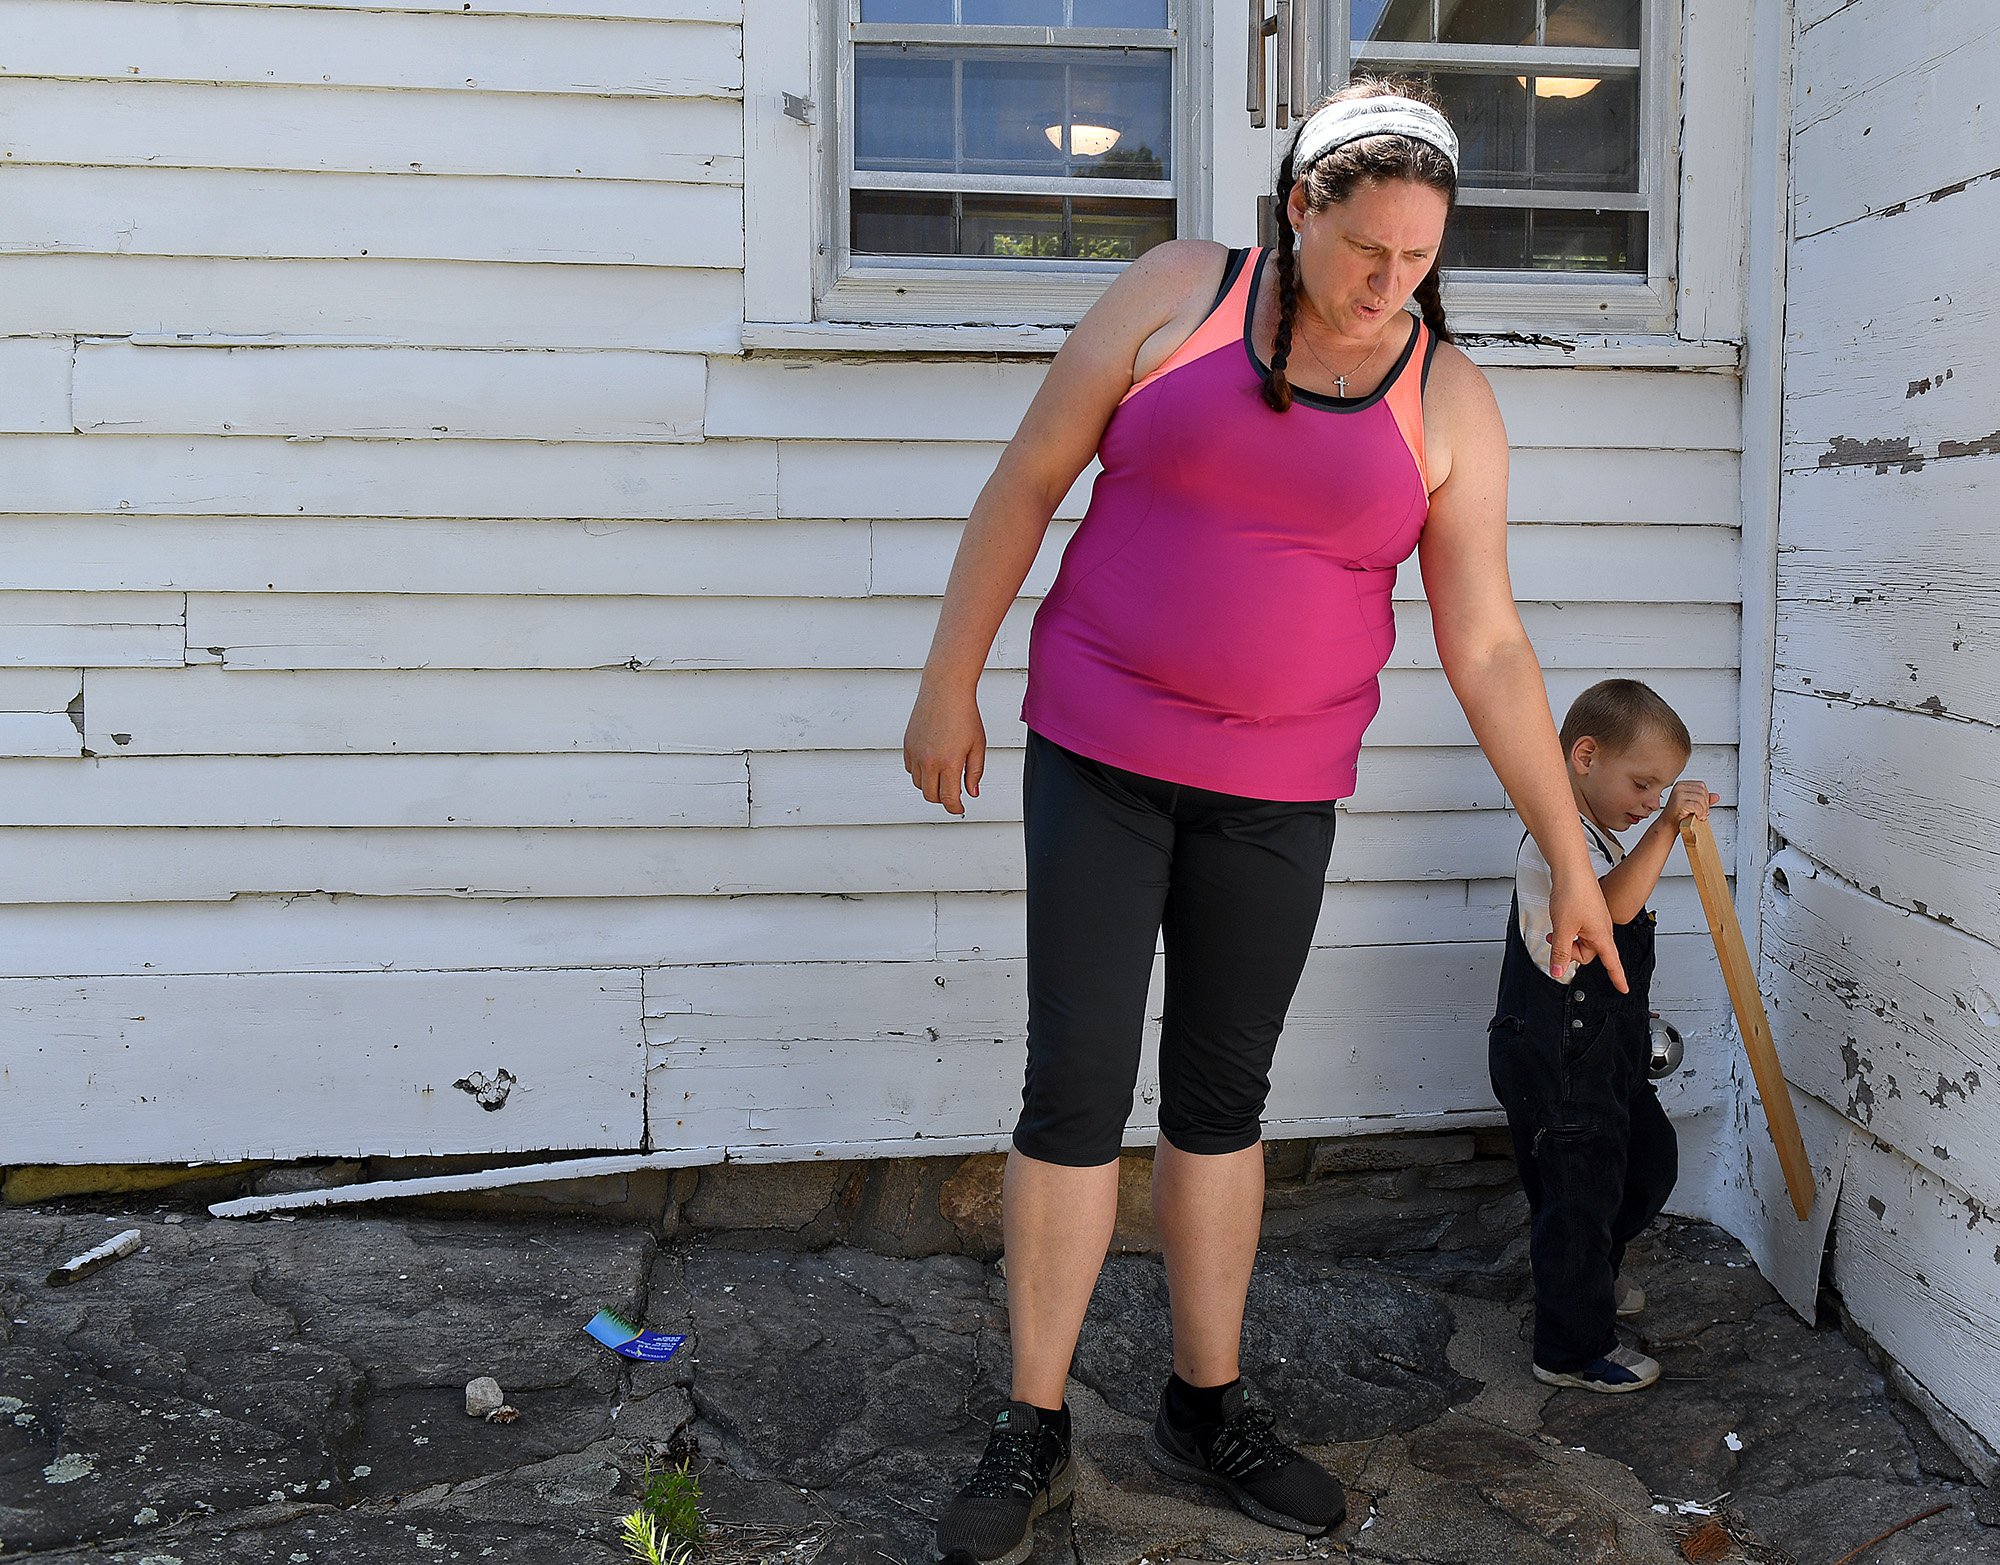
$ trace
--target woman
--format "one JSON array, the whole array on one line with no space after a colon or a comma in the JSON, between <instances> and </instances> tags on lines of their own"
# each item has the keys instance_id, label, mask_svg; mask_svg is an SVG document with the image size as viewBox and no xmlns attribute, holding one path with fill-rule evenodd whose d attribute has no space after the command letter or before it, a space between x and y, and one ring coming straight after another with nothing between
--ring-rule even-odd
<instances>
[{"instance_id":1,"label":"woman","mask_svg":"<svg viewBox=\"0 0 2000 1565\"><path fill-rule=\"evenodd\" d=\"M1315 928L1335 826L1394 635L1390 598L1397 563L1418 551L1443 668L1485 753L1553 868L1555 971L1598 957L1623 988L1609 917L1587 856L1537 662L1513 603L1505 558L1506 436L1485 377L1447 338L1437 260L1456 185L1457 140L1437 108L1386 82L1359 80L1334 93L1301 127L1278 175L1279 245L1245 255L1199 239L1163 244L1128 267L1069 337L969 518L904 744L907 769L925 796L956 815L977 791L986 753L975 684L998 626L1033 561L1054 508L1095 453L1105 469L1034 628L1026 704L1029 1068L1003 1192L1013 1385L977 1472L940 1518L938 1556L1011 1565L1031 1551L1033 1518L1071 1492L1066 1374L1115 1218L1118 1154L1135 1080L1155 939L1166 948L1159 1138L1152 1191L1172 1299L1173 1365L1146 1453L1161 1471L1217 1486L1260 1521L1315 1536L1345 1515L1339 1482L1279 1441L1238 1380L1238 1346L1264 1197L1260 1122L1273 1051Z\"/></svg>"}]
</instances>

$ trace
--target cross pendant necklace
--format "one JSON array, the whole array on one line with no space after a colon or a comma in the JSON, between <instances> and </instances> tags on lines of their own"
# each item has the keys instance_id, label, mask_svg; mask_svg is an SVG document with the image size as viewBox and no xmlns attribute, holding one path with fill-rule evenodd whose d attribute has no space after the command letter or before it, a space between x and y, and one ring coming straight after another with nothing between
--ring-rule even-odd
<instances>
[{"instance_id":1,"label":"cross pendant necklace","mask_svg":"<svg viewBox=\"0 0 2000 1565\"><path fill-rule=\"evenodd\" d=\"M1346 374L1337 373L1316 350L1305 333L1300 332L1299 337L1316 361L1333 377L1336 387L1336 396L1343 399L1347 397L1347 382L1350 376L1358 376L1375 355L1381 345L1380 339L1370 348L1364 358Z\"/></svg>"}]
</instances>

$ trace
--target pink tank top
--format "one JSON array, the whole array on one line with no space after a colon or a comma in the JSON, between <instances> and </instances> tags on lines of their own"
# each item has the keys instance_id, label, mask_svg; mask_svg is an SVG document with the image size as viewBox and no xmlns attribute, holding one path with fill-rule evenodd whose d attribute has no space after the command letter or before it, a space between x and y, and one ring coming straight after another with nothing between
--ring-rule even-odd
<instances>
[{"instance_id":1,"label":"pink tank top","mask_svg":"<svg viewBox=\"0 0 2000 1565\"><path fill-rule=\"evenodd\" d=\"M1398 565L1414 551L1428 513L1421 396L1434 344L1422 322L1410 316L1410 338L1378 391L1364 398L1336 399L1295 390L1295 407L1281 416L1260 400L1263 373L1248 334L1265 251L1233 256L1217 304L1188 341L1125 396L1104 431L1091 503L1033 626L1023 718L1031 729L1071 751L1126 770L1203 789L1270 800L1324 800L1352 794L1361 736L1380 705L1378 678L1394 643L1392 592Z\"/></svg>"}]
</instances>

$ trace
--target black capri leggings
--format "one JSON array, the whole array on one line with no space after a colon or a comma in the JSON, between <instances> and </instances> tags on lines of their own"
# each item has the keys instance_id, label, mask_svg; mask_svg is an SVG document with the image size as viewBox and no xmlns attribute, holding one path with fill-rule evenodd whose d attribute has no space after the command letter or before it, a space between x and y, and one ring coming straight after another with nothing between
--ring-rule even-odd
<instances>
[{"instance_id":1,"label":"black capri leggings","mask_svg":"<svg viewBox=\"0 0 2000 1565\"><path fill-rule=\"evenodd\" d=\"M1103 1165L1118 1156L1136 1085L1149 979L1157 941L1164 930L1165 999L1160 1058L1161 1136L1190 1154L1226 1154L1257 1143L1275 1046L1310 947L1335 831L1335 803L1258 800L1160 781L1084 758L1030 731L1025 766L1029 1028L1024 1107L1013 1138L1016 1149L1039 1160L1076 1167Z\"/></svg>"}]
</instances>

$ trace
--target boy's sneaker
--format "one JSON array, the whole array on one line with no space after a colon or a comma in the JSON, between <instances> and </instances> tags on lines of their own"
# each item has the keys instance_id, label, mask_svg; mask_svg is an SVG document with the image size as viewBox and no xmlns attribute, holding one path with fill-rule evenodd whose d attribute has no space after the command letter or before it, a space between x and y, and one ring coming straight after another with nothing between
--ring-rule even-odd
<instances>
[{"instance_id":1,"label":"boy's sneaker","mask_svg":"<svg viewBox=\"0 0 2000 1565\"><path fill-rule=\"evenodd\" d=\"M998 1411L978 1469L941 1515L933 1542L933 1558L951 1565L1018 1565L1032 1552L1034 1519L1071 1499L1075 1485L1066 1415L1059 1430L1032 1405L1010 1401Z\"/></svg>"},{"instance_id":2,"label":"boy's sneaker","mask_svg":"<svg viewBox=\"0 0 2000 1565\"><path fill-rule=\"evenodd\" d=\"M1539 1381L1553 1386L1583 1389L1606 1394L1617 1394L1640 1391L1650 1387L1658 1381L1662 1369L1656 1360L1621 1343L1605 1356L1574 1371L1550 1371L1537 1364L1533 1366L1534 1377Z\"/></svg>"},{"instance_id":3,"label":"boy's sneaker","mask_svg":"<svg viewBox=\"0 0 2000 1565\"><path fill-rule=\"evenodd\" d=\"M1346 1497L1341 1483L1323 1468L1286 1445L1274 1434L1272 1412L1250 1405L1239 1382L1223 1392L1220 1422L1181 1428L1170 1419L1166 1396L1143 1447L1150 1465L1166 1475L1223 1489L1243 1512L1270 1526L1315 1537L1338 1525L1346 1516Z\"/></svg>"},{"instance_id":4,"label":"boy's sneaker","mask_svg":"<svg viewBox=\"0 0 2000 1565\"><path fill-rule=\"evenodd\" d=\"M1645 1290L1640 1286L1621 1277L1614 1279L1616 1315L1620 1318L1635 1317L1645 1309L1647 1301Z\"/></svg>"}]
</instances>

